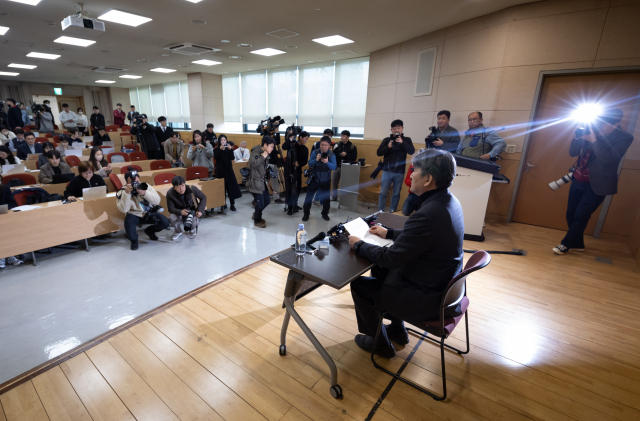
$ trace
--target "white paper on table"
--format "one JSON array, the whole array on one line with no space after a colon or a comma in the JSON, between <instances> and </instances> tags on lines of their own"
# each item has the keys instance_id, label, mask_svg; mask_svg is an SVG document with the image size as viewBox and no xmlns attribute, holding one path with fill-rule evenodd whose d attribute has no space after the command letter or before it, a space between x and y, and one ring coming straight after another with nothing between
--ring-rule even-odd
<instances>
[{"instance_id":1,"label":"white paper on table","mask_svg":"<svg viewBox=\"0 0 640 421\"><path fill-rule=\"evenodd\" d=\"M65 151L65 156L72 156L81 157L82 155L82 149L68 149L66 150Z\"/></svg>"},{"instance_id":2,"label":"white paper on table","mask_svg":"<svg viewBox=\"0 0 640 421\"><path fill-rule=\"evenodd\" d=\"M39 206L25 205L21 206L20 206L12 208L13 211L27 211L36 209L40 208Z\"/></svg>"},{"instance_id":3,"label":"white paper on table","mask_svg":"<svg viewBox=\"0 0 640 421\"><path fill-rule=\"evenodd\" d=\"M370 233L368 224L361 218L357 218L343 225L351 235L358 237L367 243L384 247L388 246L393 244L393 240L383 239L377 236Z\"/></svg>"}]
</instances>

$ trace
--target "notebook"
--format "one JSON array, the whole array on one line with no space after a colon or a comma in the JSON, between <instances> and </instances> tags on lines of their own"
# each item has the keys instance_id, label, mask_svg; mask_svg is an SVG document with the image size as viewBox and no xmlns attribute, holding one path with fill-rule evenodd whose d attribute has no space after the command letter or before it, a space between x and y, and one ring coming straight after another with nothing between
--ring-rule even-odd
<instances>
[{"instance_id":1,"label":"notebook","mask_svg":"<svg viewBox=\"0 0 640 421\"><path fill-rule=\"evenodd\" d=\"M83 189L83 201L99 199L106 197L106 190L105 186L100 186L96 187L88 188Z\"/></svg>"}]
</instances>

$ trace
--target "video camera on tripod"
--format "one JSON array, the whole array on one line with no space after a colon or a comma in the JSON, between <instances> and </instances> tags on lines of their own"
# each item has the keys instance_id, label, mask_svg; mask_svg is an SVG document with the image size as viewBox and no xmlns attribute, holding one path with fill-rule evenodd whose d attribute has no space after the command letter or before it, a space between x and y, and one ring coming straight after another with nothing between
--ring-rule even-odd
<instances>
[{"instance_id":1,"label":"video camera on tripod","mask_svg":"<svg viewBox=\"0 0 640 421\"><path fill-rule=\"evenodd\" d=\"M295 138L291 141L294 142L298 139L297 138L302 132L303 131L302 126L298 126L292 125L288 127L287 128L285 132L285 141L289 141L292 137Z\"/></svg>"},{"instance_id":2,"label":"video camera on tripod","mask_svg":"<svg viewBox=\"0 0 640 421\"><path fill-rule=\"evenodd\" d=\"M279 126L286 121L279 116L274 116L276 117L270 118L269 117L265 120L261 120L261 121L256 130L257 132L263 136L269 136L273 137L279 130Z\"/></svg>"}]
</instances>

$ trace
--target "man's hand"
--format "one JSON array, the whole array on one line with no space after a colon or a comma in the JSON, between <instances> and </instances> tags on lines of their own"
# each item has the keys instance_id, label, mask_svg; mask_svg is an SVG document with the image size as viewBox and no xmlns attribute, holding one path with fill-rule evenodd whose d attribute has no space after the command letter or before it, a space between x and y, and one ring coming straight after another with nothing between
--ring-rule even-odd
<instances>
[{"instance_id":1,"label":"man's hand","mask_svg":"<svg viewBox=\"0 0 640 421\"><path fill-rule=\"evenodd\" d=\"M444 142L440 139L438 138L437 140L432 142L433 145L438 147L443 145Z\"/></svg>"},{"instance_id":2,"label":"man's hand","mask_svg":"<svg viewBox=\"0 0 640 421\"><path fill-rule=\"evenodd\" d=\"M176 162L176 160L174 159L170 162L173 164L177 163Z\"/></svg>"},{"instance_id":3,"label":"man's hand","mask_svg":"<svg viewBox=\"0 0 640 421\"><path fill-rule=\"evenodd\" d=\"M400 144L404 143L403 142L403 140L401 136L400 136L395 140Z\"/></svg>"},{"instance_id":4,"label":"man's hand","mask_svg":"<svg viewBox=\"0 0 640 421\"><path fill-rule=\"evenodd\" d=\"M369 231L370 233L379 237L383 239L386 239L386 237L388 230L378 225L371 227Z\"/></svg>"},{"instance_id":5,"label":"man's hand","mask_svg":"<svg viewBox=\"0 0 640 421\"><path fill-rule=\"evenodd\" d=\"M188 209L184 209L181 211L181 215L183 216L187 216L189 212Z\"/></svg>"},{"instance_id":6,"label":"man's hand","mask_svg":"<svg viewBox=\"0 0 640 421\"><path fill-rule=\"evenodd\" d=\"M202 212L197 211L196 213L196 217L201 218L202 216Z\"/></svg>"},{"instance_id":7,"label":"man's hand","mask_svg":"<svg viewBox=\"0 0 640 421\"><path fill-rule=\"evenodd\" d=\"M360 238L352 235L351 235L347 238L349 238L349 244L352 249L356 243L361 240Z\"/></svg>"},{"instance_id":8,"label":"man's hand","mask_svg":"<svg viewBox=\"0 0 640 421\"><path fill-rule=\"evenodd\" d=\"M69 201L73 201L75 202L77 200L75 196L70 196L66 199Z\"/></svg>"},{"instance_id":9,"label":"man's hand","mask_svg":"<svg viewBox=\"0 0 640 421\"><path fill-rule=\"evenodd\" d=\"M299 167L300 165L300 163L296 161L296 167Z\"/></svg>"},{"instance_id":10,"label":"man's hand","mask_svg":"<svg viewBox=\"0 0 640 421\"><path fill-rule=\"evenodd\" d=\"M123 187L125 187L125 193L127 194L131 194L132 190L132 186L129 184L127 184Z\"/></svg>"},{"instance_id":11,"label":"man's hand","mask_svg":"<svg viewBox=\"0 0 640 421\"><path fill-rule=\"evenodd\" d=\"M191 149L194 151L196 150L196 145L192 145Z\"/></svg>"},{"instance_id":12,"label":"man's hand","mask_svg":"<svg viewBox=\"0 0 640 421\"><path fill-rule=\"evenodd\" d=\"M264 151L262 154L263 157L266 158L270 155L269 154L267 151Z\"/></svg>"},{"instance_id":13,"label":"man's hand","mask_svg":"<svg viewBox=\"0 0 640 421\"><path fill-rule=\"evenodd\" d=\"M591 133L582 137L583 139L591 143L595 143L597 140L596 134L592 131L591 132Z\"/></svg>"},{"instance_id":14,"label":"man's hand","mask_svg":"<svg viewBox=\"0 0 640 421\"><path fill-rule=\"evenodd\" d=\"M479 157L479 158L485 160L489 160L491 158L490 154L485 154L480 156Z\"/></svg>"},{"instance_id":15,"label":"man's hand","mask_svg":"<svg viewBox=\"0 0 640 421\"><path fill-rule=\"evenodd\" d=\"M393 141L390 141L388 145L389 148L392 148L393 145Z\"/></svg>"},{"instance_id":16,"label":"man's hand","mask_svg":"<svg viewBox=\"0 0 640 421\"><path fill-rule=\"evenodd\" d=\"M328 158L323 159L321 162L325 163L323 164L328 164L329 161Z\"/></svg>"},{"instance_id":17,"label":"man's hand","mask_svg":"<svg viewBox=\"0 0 640 421\"><path fill-rule=\"evenodd\" d=\"M344 157L345 156L347 155L346 152L342 152L340 155Z\"/></svg>"},{"instance_id":18,"label":"man's hand","mask_svg":"<svg viewBox=\"0 0 640 421\"><path fill-rule=\"evenodd\" d=\"M321 161L321 154L318 154L316 158L316 161Z\"/></svg>"}]
</instances>

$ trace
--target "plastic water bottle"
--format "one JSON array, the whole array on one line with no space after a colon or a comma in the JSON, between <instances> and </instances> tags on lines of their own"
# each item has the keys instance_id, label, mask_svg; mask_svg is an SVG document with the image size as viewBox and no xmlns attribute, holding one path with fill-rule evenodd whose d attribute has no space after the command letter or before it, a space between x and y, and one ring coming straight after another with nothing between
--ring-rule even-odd
<instances>
[{"instance_id":1,"label":"plastic water bottle","mask_svg":"<svg viewBox=\"0 0 640 421\"><path fill-rule=\"evenodd\" d=\"M304 256L306 252L306 232L304 229L304 224L299 224L298 231L297 229L296 236L295 247L295 251L298 256Z\"/></svg>"}]
</instances>

